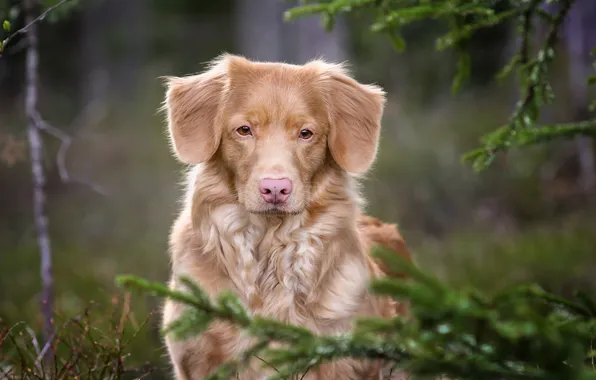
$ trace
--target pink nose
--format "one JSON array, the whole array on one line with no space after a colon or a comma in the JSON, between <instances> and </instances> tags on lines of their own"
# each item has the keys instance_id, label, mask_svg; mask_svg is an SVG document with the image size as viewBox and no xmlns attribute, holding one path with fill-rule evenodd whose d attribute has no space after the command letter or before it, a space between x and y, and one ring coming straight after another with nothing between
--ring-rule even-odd
<instances>
[{"instance_id":1,"label":"pink nose","mask_svg":"<svg viewBox=\"0 0 596 380\"><path fill-rule=\"evenodd\" d=\"M267 203L278 204L284 203L289 197L292 191L292 182L287 178L275 179L265 178L260 181L259 185L259 189L263 198Z\"/></svg>"}]
</instances>

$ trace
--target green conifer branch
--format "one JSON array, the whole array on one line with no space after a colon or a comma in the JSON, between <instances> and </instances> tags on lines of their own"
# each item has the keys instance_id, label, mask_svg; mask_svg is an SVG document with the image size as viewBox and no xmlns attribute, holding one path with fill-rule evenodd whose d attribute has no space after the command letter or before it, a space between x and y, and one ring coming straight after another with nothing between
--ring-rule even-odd
<instances>
[{"instance_id":1,"label":"green conifer branch","mask_svg":"<svg viewBox=\"0 0 596 380\"><path fill-rule=\"evenodd\" d=\"M164 333L171 333L178 329L177 338L184 339L201 333L215 320L227 321L237 326L254 339L254 345L241 357L222 366L210 379L229 378L249 362L251 357L258 357L264 366L274 369L270 379L284 379L295 378L323 363L342 358L377 359L418 376L447 376L452 379L596 379L596 374L589 365L592 341L596 339L595 302L584 294L578 294L577 299L567 300L548 293L536 286L510 287L490 297L473 289L454 289L422 271L398 256L379 250L374 254L383 260L390 270L410 275L411 279L380 278L371 282L371 292L379 296L387 296L410 303L410 314L407 318L399 316L389 320L371 317L359 319L352 332L336 336L316 335L306 329L267 318L248 314L235 296L225 292L214 302L210 301L201 288L187 279L183 279L186 291L169 290L166 286L130 276L118 277L118 284L153 293L185 304L189 310L174 322L175 329L168 328ZM269 342L276 342L279 346L271 347Z\"/></svg>"},{"instance_id":2,"label":"green conifer branch","mask_svg":"<svg viewBox=\"0 0 596 380\"><path fill-rule=\"evenodd\" d=\"M482 138L483 146L464 155L462 160L472 161L475 169L480 170L484 169L496 156L497 152L504 152L516 147L523 147L553 141L551 140L570 139L582 136L588 136L596 139L596 119L576 123L545 125L546 126L514 127L510 124L504 126L490 133Z\"/></svg>"},{"instance_id":3,"label":"green conifer branch","mask_svg":"<svg viewBox=\"0 0 596 380\"><path fill-rule=\"evenodd\" d=\"M506 125L483 137L479 148L465 154L462 160L471 162L474 169L478 171L486 169L500 153L515 147L521 147L558 139L567 139L582 136L594 137L594 120L542 127L538 123L542 107L552 103L555 96L549 80L549 69L555 57L555 47L560 29L575 0L478 0L474 1L454 0L414 0L410 1L390 0L330 0L326 1L302 1L302 5L288 11L285 16L288 20L320 13L326 19L333 19L337 14L375 9L379 13L371 27L372 32L388 33L396 50L403 51L407 43L401 35L402 27L417 21L431 19L448 21L449 31L436 39L436 49L440 51L450 48L456 48L459 56L452 89L455 93L469 77L470 67L470 58L465 44L479 29L491 27L514 19L518 19L519 50L497 75L497 80L502 80L516 69L518 74L520 97ZM536 53L532 54L530 43L532 36L532 23L537 19L549 25L548 35ZM553 15L540 7L546 3L555 3L559 8ZM508 10L496 12L496 5L508 4ZM596 76L587 77L589 83L596 83ZM589 105L590 110L596 110L596 100Z\"/></svg>"}]
</instances>

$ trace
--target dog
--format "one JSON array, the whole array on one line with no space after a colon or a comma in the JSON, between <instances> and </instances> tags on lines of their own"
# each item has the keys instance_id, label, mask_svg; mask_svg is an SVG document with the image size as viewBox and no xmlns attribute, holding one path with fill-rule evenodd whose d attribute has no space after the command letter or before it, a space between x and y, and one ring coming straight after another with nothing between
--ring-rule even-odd
<instances>
[{"instance_id":1,"label":"dog","mask_svg":"<svg viewBox=\"0 0 596 380\"><path fill-rule=\"evenodd\" d=\"M357 180L368 171L376 158L385 99L385 92L378 86L361 84L351 77L343 65L314 60L302 65L253 61L240 56L223 54L212 61L202 73L181 77L167 77L164 107L172 150L177 159L190 167L181 210L172 227L169 243L172 267L171 288L182 289L177 276L185 275L193 279L212 297L231 289L251 314L265 316L304 327L320 334L349 333L355 319L362 316L391 317L404 310L392 300L372 296L367 290L370 279L389 273L368 255L374 245L381 245L410 257L407 248L396 227L364 214ZM203 379L226 361L236 358L251 345L251 340L226 323L215 322L199 336L183 340L164 338L177 380ZM304 375L303 379L379 379L381 369L380 362L344 359L314 367ZM255 359L237 377L241 379L261 379L272 372ZM165 326L179 317L184 310L182 305L166 300L162 321Z\"/></svg>"}]
</instances>

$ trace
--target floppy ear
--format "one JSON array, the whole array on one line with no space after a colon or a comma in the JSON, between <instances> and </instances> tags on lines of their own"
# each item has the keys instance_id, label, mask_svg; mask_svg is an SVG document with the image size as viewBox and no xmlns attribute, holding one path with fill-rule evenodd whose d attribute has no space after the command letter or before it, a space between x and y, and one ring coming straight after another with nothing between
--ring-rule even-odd
<instances>
[{"instance_id":1,"label":"floppy ear","mask_svg":"<svg viewBox=\"0 0 596 380\"><path fill-rule=\"evenodd\" d=\"M226 58L224 57L213 62L208 70L201 74L184 77L167 77L167 89L164 107L167 111L168 128L173 148L179 160L188 164L197 164L212 158L219 146L222 132L216 121L223 98L223 94L227 76Z\"/></svg>"},{"instance_id":2,"label":"floppy ear","mask_svg":"<svg viewBox=\"0 0 596 380\"><path fill-rule=\"evenodd\" d=\"M326 76L326 86L330 131L328 143L332 157L347 172L358 174L366 172L375 160L377 151L380 133L380 126L385 100L385 93L380 87L369 85L363 85L346 75L341 68L336 66L331 68Z\"/></svg>"}]
</instances>

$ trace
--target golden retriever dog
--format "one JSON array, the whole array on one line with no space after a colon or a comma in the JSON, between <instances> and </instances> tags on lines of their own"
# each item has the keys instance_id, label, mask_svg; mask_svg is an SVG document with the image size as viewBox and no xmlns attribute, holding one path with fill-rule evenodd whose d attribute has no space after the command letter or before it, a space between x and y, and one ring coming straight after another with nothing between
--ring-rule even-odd
<instances>
[{"instance_id":1,"label":"golden retriever dog","mask_svg":"<svg viewBox=\"0 0 596 380\"><path fill-rule=\"evenodd\" d=\"M186 275L193 279L213 297L226 289L235 292L251 314L264 316L305 327L319 334L349 333L355 319L362 316L392 317L399 310L393 301L372 296L368 290L369 281L385 270L372 260L369 251L373 245L380 244L409 256L396 227L362 214L357 178L368 171L376 156L385 97L383 90L377 86L361 84L350 77L341 65L316 60L303 65L251 61L242 57L225 54L214 60L205 71L196 75L168 78L165 107L172 149L179 160L190 166L182 209L172 228L170 239L172 267L171 288L181 288L177 276ZM224 362L235 358L250 346L252 341L228 323L216 322L198 337L179 341L166 336L166 345L178 380L203 379ZM347 359L324 364L307 372L303 379L379 379L381 367L379 362ZM262 379L273 371L255 359L237 376L241 379ZM169 301L164 306L163 323L168 324L181 315L183 305Z\"/></svg>"}]
</instances>

